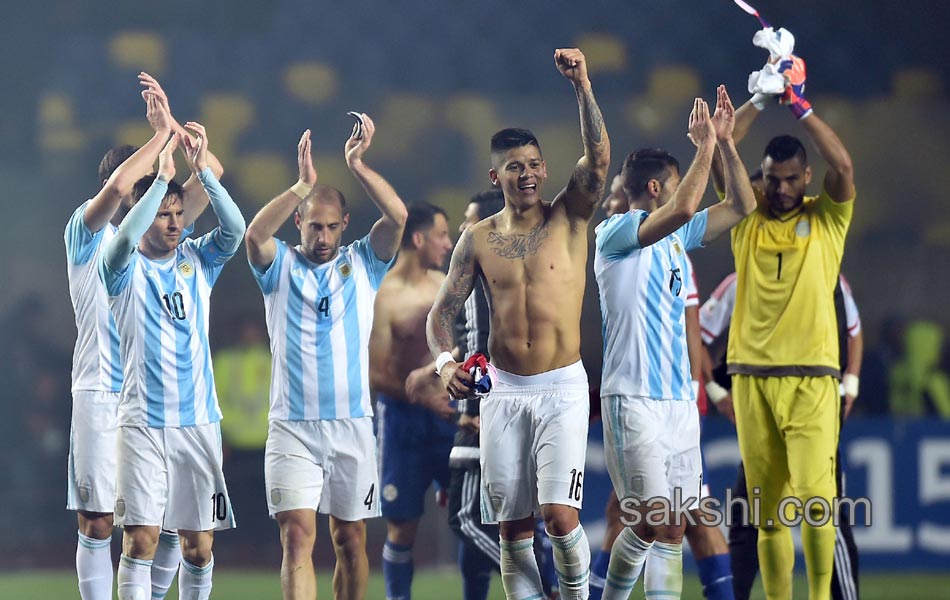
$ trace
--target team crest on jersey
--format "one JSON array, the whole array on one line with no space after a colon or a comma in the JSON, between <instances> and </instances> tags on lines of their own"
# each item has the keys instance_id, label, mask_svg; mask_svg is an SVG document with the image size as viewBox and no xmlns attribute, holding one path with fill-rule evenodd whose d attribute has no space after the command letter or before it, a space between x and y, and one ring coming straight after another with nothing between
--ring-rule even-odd
<instances>
[{"instance_id":1,"label":"team crest on jersey","mask_svg":"<svg viewBox=\"0 0 950 600\"><path fill-rule=\"evenodd\" d=\"M806 237L810 235L810 224L807 219L803 219L797 222L795 229L795 232L798 237Z\"/></svg>"},{"instance_id":2,"label":"team crest on jersey","mask_svg":"<svg viewBox=\"0 0 950 600\"><path fill-rule=\"evenodd\" d=\"M187 277L191 277L195 271L194 266L190 262L186 261L182 261L177 267L179 271L183 276Z\"/></svg>"},{"instance_id":3,"label":"team crest on jersey","mask_svg":"<svg viewBox=\"0 0 950 600\"><path fill-rule=\"evenodd\" d=\"M352 266L347 262L341 261L338 265L338 269L342 277L346 278L352 274Z\"/></svg>"},{"instance_id":4,"label":"team crest on jersey","mask_svg":"<svg viewBox=\"0 0 950 600\"><path fill-rule=\"evenodd\" d=\"M672 246L674 250L677 255L682 255L683 253L682 247L680 245L678 241L678 240L673 239L675 240L672 240Z\"/></svg>"}]
</instances>

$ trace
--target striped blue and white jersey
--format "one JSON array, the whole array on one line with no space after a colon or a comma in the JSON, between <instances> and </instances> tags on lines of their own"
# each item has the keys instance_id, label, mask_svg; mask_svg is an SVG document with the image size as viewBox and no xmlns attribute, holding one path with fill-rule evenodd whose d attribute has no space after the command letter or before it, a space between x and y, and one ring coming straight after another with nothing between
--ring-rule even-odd
<instances>
[{"instance_id":1,"label":"striped blue and white jersey","mask_svg":"<svg viewBox=\"0 0 950 600\"><path fill-rule=\"evenodd\" d=\"M702 211L674 233L647 247L640 247L637 230L648 214L640 209L613 216L597 226L594 268L598 285L603 323L604 353L601 391L602 395L630 395L662 400L695 400L692 390L685 330L685 307L691 270L687 264L686 251L701 246L706 227L707 211Z\"/></svg>"},{"instance_id":2,"label":"striped blue and white jersey","mask_svg":"<svg viewBox=\"0 0 950 600\"><path fill-rule=\"evenodd\" d=\"M164 260L150 260L134 249L127 267L114 272L103 259L99 261L99 274L105 286L109 304L117 322L125 378L119 402L119 426L180 427L203 425L220 421L221 413L214 385L208 337L210 294L223 266L235 251L225 252L215 242L216 229L195 240L189 239L179 245L174 256Z\"/></svg>"},{"instance_id":3,"label":"striped blue and white jersey","mask_svg":"<svg viewBox=\"0 0 950 600\"><path fill-rule=\"evenodd\" d=\"M97 273L98 262L102 249L116 233L116 227L109 223L95 233L91 232L84 223L84 213L91 201L87 201L75 210L67 223L64 236L66 249L69 289L77 330L77 338L73 354L72 377L72 391L93 391L119 393L123 379L118 334L113 316L109 310L106 293Z\"/></svg>"},{"instance_id":4,"label":"striped blue and white jersey","mask_svg":"<svg viewBox=\"0 0 950 600\"><path fill-rule=\"evenodd\" d=\"M316 264L306 259L298 248L275 239L277 249L274 262L262 273L252 265L251 269L263 294L272 356L272 370L269 419L297 421L356 418L372 415L368 373L369 366L368 349L376 292L393 261L383 261L376 257L367 235L352 244L341 247L336 258L324 264Z\"/></svg>"}]
</instances>

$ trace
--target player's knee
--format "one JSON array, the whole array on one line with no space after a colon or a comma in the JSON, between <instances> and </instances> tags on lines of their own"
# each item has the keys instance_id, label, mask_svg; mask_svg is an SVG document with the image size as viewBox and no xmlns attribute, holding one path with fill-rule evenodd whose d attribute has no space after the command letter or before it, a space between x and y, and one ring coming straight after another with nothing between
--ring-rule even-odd
<instances>
[{"instance_id":1,"label":"player's knee","mask_svg":"<svg viewBox=\"0 0 950 600\"><path fill-rule=\"evenodd\" d=\"M545 505L542 510L546 530L550 535L561 536L571 533L579 525L579 517L577 509L568 506L558 505Z\"/></svg>"},{"instance_id":2,"label":"player's knee","mask_svg":"<svg viewBox=\"0 0 950 600\"><path fill-rule=\"evenodd\" d=\"M192 565L199 567L204 567L210 562L212 557L213 537L213 531L199 532L187 532L179 531L181 542L183 560Z\"/></svg>"},{"instance_id":3,"label":"player's knee","mask_svg":"<svg viewBox=\"0 0 950 600\"><path fill-rule=\"evenodd\" d=\"M316 528L315 519L312 521L304 518L286 517L279 520L281 545L285 554L293 556L311 556L316 536Z\"/></svg>"},{"instance_id":4,"label":"player's knee","mask_svg":"<svg viewBox=\"0 0 950 600\"><path fill-rule=\"evenodd\" d=\"M123 554L132 558L146 560L150 560L154 555L158 543L159 531L159 527L133 526L128 526L124 529L123 538Z\"/></svg>"},{"instance_id":5,"label":"player's knee","mask_svg":"<svg viewBox=\"0 0 950 600\"><path fill-rule=\"evenodd\" d=\"M674 524L662 525L655 528L655 540L663 543L672 544L681 544L684 537L686 526L684 523L678 525Z\"/></svg>"},{"instance_id":6,"label":"player's knee","mask_svg":"<svg viewBox=\"0 0 950 600\"><path fill-rule=\"evenodd\" d=\"M331 529L331 537L336 552L339 557L352 560L365 552L365 524L361 521L354 521L352 522L338 522Z\"/></svg>"},{"instance_id":7,"label":"player's knee","mask_svg":"<svg viewBox=\"0 0 950 600\"><path fill-rule=\"evenodd\" d=\"M530 516L519 520L499 522L499 529L500 538L507 541L512 541L529 538L534 536L535 526L535 518Z\"/></svg>"},{"instance_id":8,"label":"player's knee","mask_svg":"<svg viewBox=\"0 0 950 600\"><path fill-rule=\"evenodd\" d=\"M387 524L387 538L389 542L403 546L410 546L414 544L418 525L418 520L413 520L409 521L389 521Z\"/></svg>"},{"instance_id":9,"label":"player's knee","mask_svg":"<svg viewBox=\"0 0 950 600\"><path fill-rule=\"evenodd\" d=\"M78 514L78 522L79 530L84 536L95 539L108 539L112 534L114 520L112 513L99 513L80 511Z\"/></svg>"}]
</instances>

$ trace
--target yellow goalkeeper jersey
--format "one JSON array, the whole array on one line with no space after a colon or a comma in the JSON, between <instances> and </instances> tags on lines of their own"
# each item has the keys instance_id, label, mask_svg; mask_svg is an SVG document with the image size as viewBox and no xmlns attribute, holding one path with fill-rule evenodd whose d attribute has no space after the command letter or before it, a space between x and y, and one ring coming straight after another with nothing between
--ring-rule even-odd
<instances>
[{"instance_id":1,"label":"yellow goalkeeper jersey","mask_svg":"<svg viewBox=\"0 0 950 600\"><path fill-rule=\"evenodd\" d=\"M852 216L854 199L836 204L823 188L820 195L806 198L799 209L779 219L771 214L763 201L754 212L733 228L731 234L737 277L736 302L730 328L727 360L729 373L765 376L840 376L836 314L832 295L839 275L846 236Z\"/></svg>"}]
</instances>

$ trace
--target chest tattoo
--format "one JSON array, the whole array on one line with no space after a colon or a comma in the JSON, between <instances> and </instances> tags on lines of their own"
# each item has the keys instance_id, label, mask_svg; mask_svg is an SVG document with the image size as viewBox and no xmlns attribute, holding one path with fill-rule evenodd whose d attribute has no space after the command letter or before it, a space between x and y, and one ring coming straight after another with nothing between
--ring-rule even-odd
<instances>
[{"instance_id":1,"label":"chest tattoo","mask_svg":"<svg viewBox=\"0 0 950 600\"><path fill-rule=\"evenodd\" d=\"M503 235L496 232L488 232L488 242L491 247L492 252L501 257L510 260L523 259L527 256L535 254L550 233L546 222L537 225L528 234L521 234Z\"/></svg>"}]
</instances>

